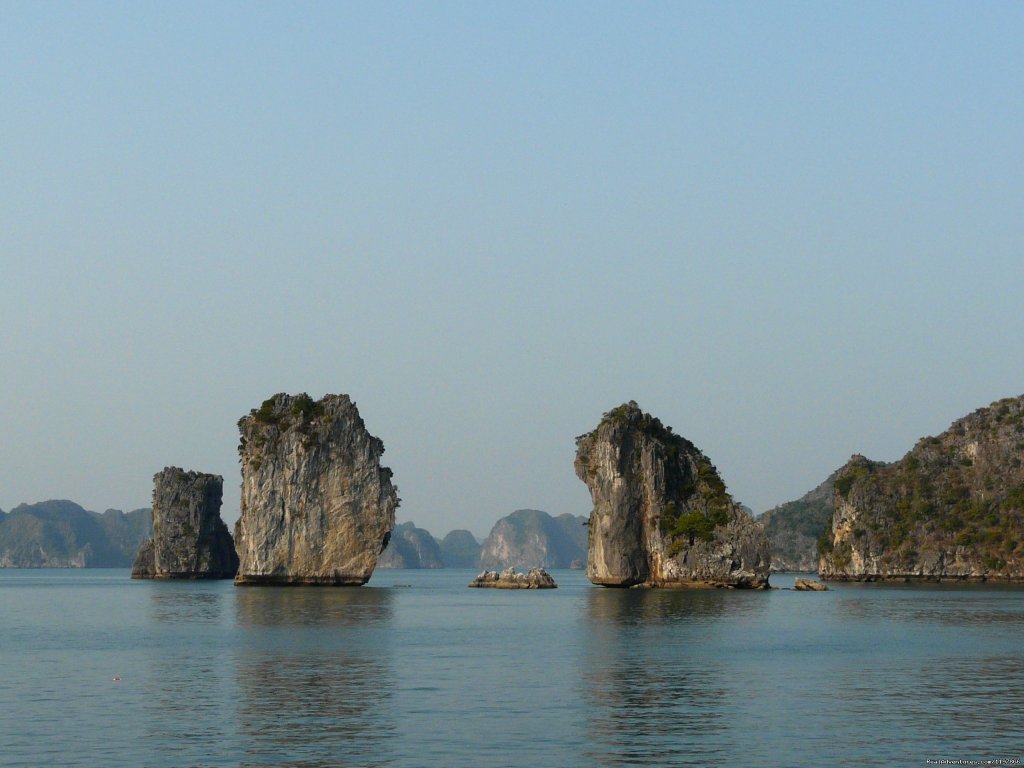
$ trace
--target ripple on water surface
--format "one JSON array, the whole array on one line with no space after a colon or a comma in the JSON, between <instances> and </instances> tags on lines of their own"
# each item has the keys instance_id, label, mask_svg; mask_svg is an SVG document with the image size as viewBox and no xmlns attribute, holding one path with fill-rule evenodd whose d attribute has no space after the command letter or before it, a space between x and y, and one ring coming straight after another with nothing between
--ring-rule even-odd
<instances>
[{"instance_id":1,"label":"ripple on water surface","mask_svg":"<svg viewBox=\"0 0 1024 768\"><path fill-rule=\"evenodd\" d=\"M471 571L405 572L388 576L409 587L395 588L381 578L361 589L235 587L229 582L131 582L125 572L7 572L0 572L0 651L2 655L0 740L3 766L312 766L701 765L924 765L927 759L986 759L1021 756L1020 712L1024 710L1024 589L1002 587L838 585L826 593L621 590L594 588L577 572L556 572L559 589L542 592L469 590Z\"/></svg>"}]
</instances>

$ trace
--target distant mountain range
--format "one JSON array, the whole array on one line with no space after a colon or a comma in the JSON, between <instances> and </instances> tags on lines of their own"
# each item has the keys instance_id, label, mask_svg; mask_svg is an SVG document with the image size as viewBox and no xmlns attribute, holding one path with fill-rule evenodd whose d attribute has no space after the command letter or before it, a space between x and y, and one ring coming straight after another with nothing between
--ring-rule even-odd
<instances>
[{"instance_id":1,"label":"distant mountain range","mask_svg":"<svg viewBox=\"0 0 1024 768\"><path fill-rule=\"evenodd\" d=\"M378 564L378 568L472 568L503 569L510 566L522 569L534 567L556 568L583 568L586 562L587 540L586 518L567 514L554 517L540 510L518 510L498 520L482 545L467 530L454 530L438 541L427 531L409 522L397 526Z\"/></svg>"},{"instance_id":2,"label":"distant mountain range","mask_svg":"<svg viewBox=\"0 0 1024 768\"><path fill-rule=\"evenodd\" d=\"M585 566L587 546L586 517L564 514L554 517L543 511L523 509L499 519L482 545L467 529L452 530L441 541L409 521L396 526L377 567L383 569L480 568L501 569L508 567L581 568ZM7 513L0 512L0 567L47 568L129 567L141 544L153 534L151 509L140 509L127 513L112 509L101 513L86 510L76 503L65 500L53 500L32 504L23 504Z\"/></svg>"},{"instance_id":3,"label":"distant mountain range","mask_svg":"<svg viewBox=\"0 0 1024 768\"><path fill-rule=\"evenodd\" d=\"M7 513L0 512L0 567L42 568L51 567L129 567L139 547L152 533L151 510L140 509L127 513L112 509L99 513L86 510L74 502L63 500L52 500L33 504L23 504Z\"/></svg>"}]
</instances>

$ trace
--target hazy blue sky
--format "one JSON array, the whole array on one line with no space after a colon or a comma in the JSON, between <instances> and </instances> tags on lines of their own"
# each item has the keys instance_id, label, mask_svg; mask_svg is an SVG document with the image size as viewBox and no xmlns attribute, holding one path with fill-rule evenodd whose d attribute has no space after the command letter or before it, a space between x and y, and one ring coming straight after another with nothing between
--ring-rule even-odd
<instances>
[{"instance_id":1,"label":"hazy blue sky","mask_svg":"<svg viewBox=\"0 0 1024 768\"><path fill-rule=\"evenodd\" d=\"M440 534L457 525L484 535L496 518L522 506L586 515L590 497L573 473L574 437L594 427L605 410L631 398L699 445L717 465L735 496L758 511L803 494L855 452L891 460L972 409L1024 391L1024 3L916 3L0 3L0 400L0 506L66 497L94 510L148 506L154 473L169 464L225 475L225 519L238 517L237 419L275 392L348 392L383 443L403 499L398 515Z\"/></svg>"}]
</instances>

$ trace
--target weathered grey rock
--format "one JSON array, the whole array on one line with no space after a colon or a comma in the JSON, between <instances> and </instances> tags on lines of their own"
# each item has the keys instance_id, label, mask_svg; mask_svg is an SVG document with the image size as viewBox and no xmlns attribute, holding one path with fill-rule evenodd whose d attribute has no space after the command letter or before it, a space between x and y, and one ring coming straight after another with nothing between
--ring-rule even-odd
<instances>
[{"instance_id":1,"label":"weathered grey rock","mask_svg":"<svg viewBox=\"0 0 1024 768\"><path fill-rule=\"evenodd\" d=\"M499 573L495 571L485 571L478 575L468 586L472 588L527 589L550 589L557 588L555 581L543 568L532 568L527 573L516 572L514 568L510 567Z\"/></svg>"},{"instance_id":2,"label":"weathered grey rock","mask_svg":"<svg viewBox=\"0 0 1024 768\"><path fill-rule=\"evenodd\" d=\"M369 579L395 525L395 511L399 503L390 468L380 466L384 443L367 431L356 407L347 395L328 395L316 402L307 395L277 394L239 421L242 471L241 514L234 531L240 562L236 584L293 584L362 585Z\"/></svg>"},{"instance_id":3,"label":"weathered grey rock","mask_svg":"<svg viewBox=\"0 0 1024 768\"><path fill-rule=\"evenodd\" d=\"M132 563L131 570L131 578L143 579L156 577L155 554L154 543L151 537L141 545Z\"/></svg>"},{"instance_id":4,"label":"weathered grey rock","mask_svg":"<svg viewBox=\"0 0 1024 768\"><path fill-rule=\"evenodd\" d=\"M874 462L855 454L835 478L831 524L822 540L819 575L828 580L879 581L995 581L1024 582L1024 396L1000 400L958 420L939 436L922 438L901 460L891 463Z\"/></svg>"},{"instance_id":5,"label":"weathered grey rock","mask_svg":"<svg viewBox=\"0 0 1024 768\"><path fill-rule=\"evenodd\" d=\"M132 567L132 578L180 579L234 578L239 563L230 534L220 515L223 481L220 476L169 467L154 475L153 508L153 537L140 548Z\"/></svg>"},{"instance_id":6,"label":"weathered grey rock","mask_svg":"<svg viewBox=\"0 0 1024 768\"><path fill-rule=\"evenodd\" d=\"M593 583L608 586L767 588L769 575L768 542L763 528L730 497L715 468L699 449L630 402L606 413L595 430L577 438L576 473L590 491L595 506L590 518L587 575Z\"/></svg>"},{"instance_id":7,"label":"weathered grey rock","mask_svg":"<svg viewBox=\"0 0 1024 768\"><path fill-rule=\"evenodd\" d=\"M828 591L828 587L819 581L813 579L801 578L797 578L794 583L794 590L799 591Z\"/></svg>"}]
</instances>

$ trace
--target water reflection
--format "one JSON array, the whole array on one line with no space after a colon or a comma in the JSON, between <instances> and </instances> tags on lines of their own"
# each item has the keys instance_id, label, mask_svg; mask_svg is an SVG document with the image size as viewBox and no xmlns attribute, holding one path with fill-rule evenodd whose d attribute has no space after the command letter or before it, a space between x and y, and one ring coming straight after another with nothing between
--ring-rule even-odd
<instances>
[{"instance_id":1,"label":"water reflection","mask_svg":"<svg viewBox=\"0 0 1024 768\"><path fill-rule=\"evenodd\" d=\"M241 642L236 654L235 675L239 699L236 713L245 766L284 765L308 768L355 764L363 766L385 765L389 760L389 741L396 728L388 708L393 694L393 650L391 642L392 592L373 588L348 589L295 587L291 588L239 588L235 603Z\"/></svg>"},{"instance_id":2,"label":"water reflection","mask_svg":"<svg viewBox=\"0 0 1024 768\"><path fill-rule=\"evenodd\" d=\"M601 765L708 765L727 758L730 721L720 715L727 701L735 711L735 693L725 678L720 660L715 658L722 618L740 619L764 610L764 601L716 591L634 590L593 589L587 592L587 607L590 620L583 679L584 695L590 712L588 760Z\"/></svg>"},{"instance_id":3,"label":"water reflection","mask_svg":"<svg viewBox=\"0 0 1024 768\"><path fill-rule=\"evenodd\" d=\"M765 608L764 593L742 593L730 590L642 589L627 589L595 588L587 590L588 600L588 611L591 619L609 622L619 626L641 624L648 625L652 622L710 622L726 614L740 616L763 612Z\"/></svg>"},{"instance_id":4,"label":"water reflection","mask_svg":"<svg viewBox=\"0 0 1024 768\"><path fill-rule=\"evenodd\" d=\"M1007 630L1024 628L1024 591L1019 588L993 588L982 585L869 585L856 590L846 588L838 591L837 608L850 618L858 620L879 620L962 629L976 627L988 630L995 626L1004 626Z\"/></svg>"},{"instance_id":5,"label":"water reflection","mask_svg":"<svg viewBox=\"0 0 1024 768\"><path fill-rule=\"evenodd\" d=\"M208 583L196 582L153 582L150 586L149 599L150 616L153 622L159 624L215 624L222 621L228 592Z\"/></svg>"},{"instance_id":6,"label":"water reflection","mask_svg":"<svg viewBox=\"0 0 1024 768\"><path fill-rule=\"evenodd\" d=\"M239 627L306 626L382 626L391 620L393 591L371 587L349 588L311 587L238 587L235 599Z\"/></svg>"},{"instance_id":7,"label":"water reflection","mask_svg":"<svg viewBox=\"0 0 1024 768\"><path fill-rule=\"evenodd\" d=\"M171 765L173 753L180 764L197 764L201 761L227 758L234 732L230 709L233 683L230 666L225 661L230 635L230 616L231 584L211 582L154 582L149 585L149 611L153 630L144 647L146 661L143 668L145 719L147 738Z\"/></svg>"}]
</instances>

